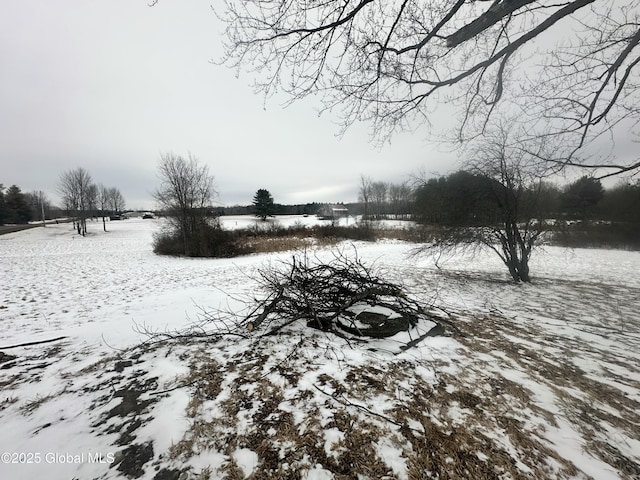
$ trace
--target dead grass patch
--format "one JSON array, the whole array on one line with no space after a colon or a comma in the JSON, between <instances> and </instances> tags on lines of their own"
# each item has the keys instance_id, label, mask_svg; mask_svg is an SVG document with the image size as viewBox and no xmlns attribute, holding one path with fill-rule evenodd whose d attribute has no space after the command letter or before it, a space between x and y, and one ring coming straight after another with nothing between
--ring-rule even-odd
<instances>
[{"instance_id":1,"label":"dead grass patch","mask_svg":"<svg viewBox=\"0 0 640 480\"><path fill-rule=\"evenodd\" d=\"M226 463L220 468L221 472L225 474L225 480L244 480L246 477L243 471L237 464L234 458L230 457Z\"/></svg>"},{"instance_id":2,"label":"dead grass patch","mask_svg":"<svg viewBox=\"0 0 640 480\"><path fill-rule=\"evenodd\" d=\"M199 360L191 364L189 374L182 380L186 385L190 385L194 390L187 408L187 415L192 418L197 415L203 402L216 399L221 390L222 378L223 373L220 370L220 365L212 359Z\"/></svg>"},{"instance_id":3,"label":"dead grass patch","mask_svg":"<svg viewBox=\"0 0 640 480\"><path fill-rule=\"evenodd\" d=\"M18 383L22 383L18 381L22 378L21 377L20 375L8 375L3 378L0 379L0 388L4 389Z\"/></svg>"},{"instance_id":4,"label":"dead grass patch","mask_svg":"<svg viewBox=\"0 0 640 480\"><path fill-rule=\"evenodd\" d=\"M281 237L277 237L273 238L269 237L258 237L253 237L244 244L253 253L261 253L278 252L296 250L300 250L311 247L315 245L313 239L309 238L303 238L295 236ZM322 246L329 244L329 242L324 242Z\"/></svg>"},{"instance_id":5,"label":"dead grass patch","mask_svg":"<svg viewBox=\"0 0 640 480\"><path fill-rule=\"evenodd\" d=\"M484 361L479 362L477 376L496 375L489 382L494 393L495 402L482 407L492 414L481 424L494 418L498 427L504 429L513 445L524 447L529 444L530 455L534 464L544 464L544 454L563 464L562 475L569 475L578 470L568 462L563 460L542 441L544 430L543 423L528 432L521 424L508 419L504 408L498 408L505 394L513 398L510 403L513 414L520 409L519 417L524 418L534 415L548 424L557 427L556 414L565 417L585 440L587 451L620 471L624 478L636 478L640 469L640 465L627 457L605 433L614 428L622 432L630 438L637 438L637 432L640 428L640 403L620 389L608 384L612 379L604 375L602 380L590 375L576 364L587 356L598 362L608 362L609 353L601 351L597 345L581 344L575 338L544 335L539 327L530 324L522 325L501 317L495 316L463 322L460 327L468 333L461 341L467 348L468 355L478 352L488 355L497 350L508 359L509 367L548 389L556 398L557 412L550 412L539 406L533 399L533 393L522 386L500 376L499 370L493 368ZM632 365L622 363L622 367L632 370ZM470 379L463 379L464 384L471 383ZM483 339L478 340L476 333ZM627 384L627 378L622 384Z\"/></svg>"},{"instance_id":6,"label":"dead grass patch","mask_svg":"<svg viewBox=\"0 0 640 480\"><path fill-rule=\"evenodd\" d=\"M20 408L21 413L26 416L31 414L46 402L59 395L59 394L38 395L32 400L25 402Z\"/></svg>"},{"instance_id":7,"label":"dead grass patch","mask_svg":"<svg viewBox=\"0 0 640 480\"><path fill-rule=\"evenodd\" d=\"M409 479L547 479L591 478L557 451L548 429L558 426L557 417L562 416L586 439L585 450L618 470L622 478L631 479L638 475L638 465L632 457L603 436L613 426L632 437L639 427L638 418L640 407L633 398L592 378L566 350L578 347L546 335L535 325L518 325L500 317L487 316L458 323L466 336L458 338L463 346L458 353L459 369L438 369L447 362L372 357L371 363L352 365L338 343L321 344L323 336L302 339L296 334L267 337L232 355L206 350L220 346L202 346L192 358L189 372L182 380L192 396L185 412L192 422L184 437L171 447L168 458L179 463L205 451L217 451L227 459L222 466L215 465L209 475L233 479L246 477L234 455L238 449L249 449L257 455L257 464L249 479L301 479L306 471L319 464L340 480L361 477L393 479L398 476L376 451L383 441L402 452ZM548 389L562 406L558 411L539 401L536 383ZM341 370L338 376L323 367L328 361ZM433 368L433 376L415 373L418 363L424 373ZM517 372L515 377L504 375L505 368ZM311 389L308 378L315 379Z\"/></svg>"}]
</instances>

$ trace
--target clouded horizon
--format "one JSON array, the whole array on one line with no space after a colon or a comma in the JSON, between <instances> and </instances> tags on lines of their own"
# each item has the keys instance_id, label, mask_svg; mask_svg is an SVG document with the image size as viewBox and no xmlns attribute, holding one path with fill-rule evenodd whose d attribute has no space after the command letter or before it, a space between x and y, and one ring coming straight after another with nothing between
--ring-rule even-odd
<instances>
[{"instance_id":1,"label":"clouded horizon","mask_svg":"<svg viewBox=\"0 0 640 480\"><path fill-rule=\"evenodd\" d=\"M16 184L24 191L43 190L54 203L58 203L57 183L62 172L81 167L87 169L95 182L120 188L129 208L153 208L152 191L158 186L157 165L161 153L193 154L213 172L221 205L249 204L257 188L267 188L278 203L357 201L359 178L363 174L377 180L400 182L408 179L419 170L442 173L459 168L453 156L424 141L427 131L395 135L390 143L378 148L370 139L368 124L355 125L340 139L337 118L329 114L317 115L319 101L310 98L283 109L284 97L265 99L251 90L252 75L242 74L237 79L233 70L213 63L222 56L222 26L207 2L164 2L150 9L145 1L117 0L98 2L25 0L6 4L0 22L0 106L0 140L3 169L0 182L7 186Z\"/></svg>"}]
</instances>

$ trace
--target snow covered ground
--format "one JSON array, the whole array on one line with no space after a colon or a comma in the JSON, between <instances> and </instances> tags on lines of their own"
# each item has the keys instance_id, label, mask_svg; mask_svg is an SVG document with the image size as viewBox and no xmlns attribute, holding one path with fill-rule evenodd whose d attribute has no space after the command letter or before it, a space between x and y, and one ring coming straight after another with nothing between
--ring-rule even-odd
<instances>
[{"instance_id":1,"label":"snow covered ground","mask_svg":"<svg viewBox=\"0 0 640 480\"><path fill-rule=\"evenodd\" d=\"M151 341L149 332L174 332L201 320L204 311L237 307L237 297L257 295L253 273L267 264L291 257L291 252L229 259L189 259L154 256L150 246L159 220L132 219L109 223L105 234L95 222L86 238L78 237L67 223L0 236L0 464L0 479L142 478L160 480L198 478L416 479L423 478L553 478L640 479L640 269L640 253L608 250L569 250L548 246L532 259L532 285L513 285L496 257L488 255L443 258L409 257L415 246L397 242L342 244L338 247L381 269L390 280L402 282L411 295L448 314L459 328L459 334L429 338L399 355L393 338L364 346L294 325L276 337ZM279 218L281 224L315 221L314 217ZM229 229L254 220L228 217ZM317 256L329 258L332 252L320 249Z\"/></svg>"},{"instance_id":2,"label":"snow covered ground","mask_svg":"<svg viewBox=\"0 0 640 480\"><path fill-rule=\"evenodd\" d=\"M267 228L272 225L279 226L287 228L297 226L312 226L322 224L329 224L331 221L319 219L316 215L286 215L270 217L263 221L252 216L248 215L234 215L219 217L223 227L227 229L250 228ZM336 223L346 226L355 224L358 218L351 216L336 219Z\"/></svg>"}]
</instances>

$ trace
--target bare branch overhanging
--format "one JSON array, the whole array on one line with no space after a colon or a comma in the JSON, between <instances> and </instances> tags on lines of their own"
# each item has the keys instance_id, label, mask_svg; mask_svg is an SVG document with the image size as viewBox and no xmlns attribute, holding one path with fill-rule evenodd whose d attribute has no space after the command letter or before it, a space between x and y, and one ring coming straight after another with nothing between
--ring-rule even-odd
<instances>
[{"instance_id":1,"label":"bare branch overhanging","mask_svg":"<svg viewBox=\"0 0 640 480\"><path fill-rule=\"evenodd\" d=\"M558 167L585 166L607 177L640 169L638 157L585 161L582 151L608 130L627 128L628 123L640 120L639 76L640 50L640 0L617 2L599 0L331 0L309 2L285 0L224 0L223 8L213 7L226 24L226 54L222 62L240 69L252 69L259 80L255 87L266 95L284 90L292 101L314 94L322 96L325 110L339 107L345 129L355 121L371 121L375 136L383 141L396 131L428 123L443 123L435 108L444 102L454 104L458 109L457 138L463 142L483 134L492 118L521 109L520 122L534 144L540 136L557 137L557 153L547 160Z\"/></svg>"}]
</instances>

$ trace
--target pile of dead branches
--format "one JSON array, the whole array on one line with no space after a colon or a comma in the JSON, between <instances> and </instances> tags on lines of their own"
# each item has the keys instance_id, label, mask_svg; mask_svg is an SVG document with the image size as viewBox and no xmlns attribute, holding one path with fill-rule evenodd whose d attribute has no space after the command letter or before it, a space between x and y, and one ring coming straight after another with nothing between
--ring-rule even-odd
<instances>
[{"instance_id":1,"label":"pile of dead branches","mask_svg":"<svg viewBox=\"0 0 640 480\"><path fill-rule=\"evenodd\" d=\"M262 297L254 299L253 306L239 323L251 332L259 328L271 335L283 327L299 320L304 321L312 328L339 333L347 332L353 335L383 338L415 327L421 318L428 317L431 321L438 323L428 312L427 307L406 295L401 286L385 280L362 262L356 254L348 256L337 251L329 262L323 261L304 253L280 264L259 270L260 290L266 294Z\"/></svg>"}]
</instances>

